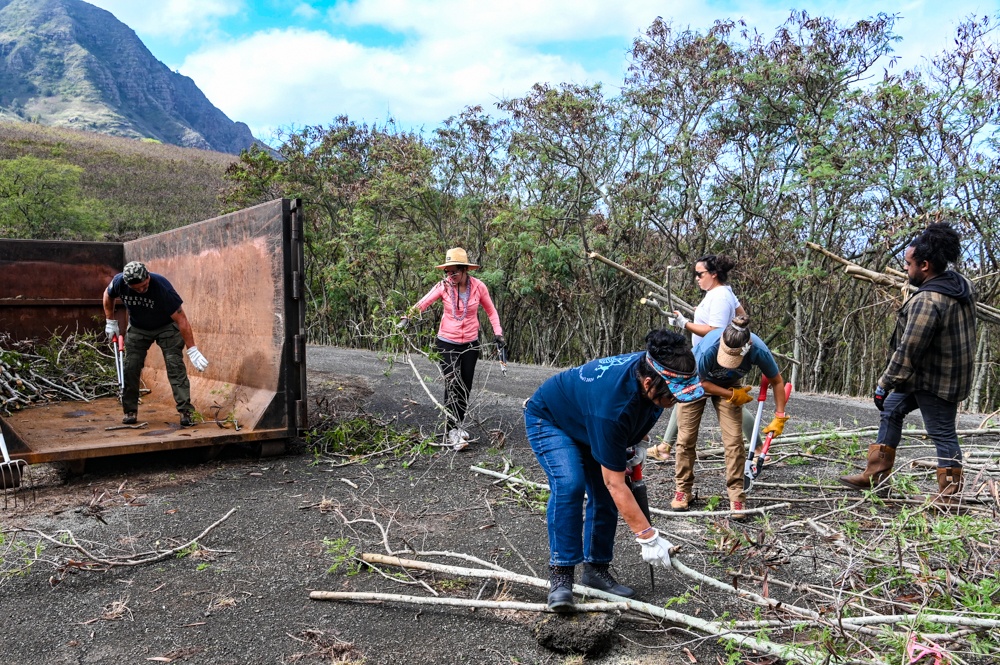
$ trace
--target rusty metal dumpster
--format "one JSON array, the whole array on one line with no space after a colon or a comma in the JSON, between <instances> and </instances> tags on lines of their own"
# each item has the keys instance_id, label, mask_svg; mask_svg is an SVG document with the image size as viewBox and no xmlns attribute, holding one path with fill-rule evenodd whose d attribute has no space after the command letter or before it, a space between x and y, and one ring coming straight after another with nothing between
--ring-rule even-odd
<instances>
[{"instance_id":1,"label":"rusty metal dumpster","mask_svg":"<svg viewBox=\"0 0 1000 665\"><path fill-rule=\"evenodd\" d=\"M26 409L0 420L12 457L31 463L84 460L97 457L248 442L261 444L269 453L281 450L289 438L297 436L306 425L305 303L302 292L303 259L302 208L299 200L282 199L123 244L105 243L0 240L0 328L16 339L45 338L68 331L90 329L103 331L102 293L127 261L138 260L169 279L181 296L199 348L211 361L203 375L189 367L193 405L206 421L192 428L180 428L161 353L151 348L142 377L143 387L150 391L142 397L139 418L149 424L143 429L106 429L121 424L121 407L116 398L55 403ZM119 302L115 311L123 330L128 317Z\"/></svg>"}]
</instances>

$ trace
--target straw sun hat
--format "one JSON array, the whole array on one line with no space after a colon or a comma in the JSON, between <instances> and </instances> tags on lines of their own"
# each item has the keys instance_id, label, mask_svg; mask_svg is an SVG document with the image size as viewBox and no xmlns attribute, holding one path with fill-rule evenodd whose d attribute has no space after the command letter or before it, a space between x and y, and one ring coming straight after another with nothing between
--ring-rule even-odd
<instances>
[{"instance_id":1,"label":"straw sun hat","mask_svg":"<svg viewBox=\"0 0 1000 665\"><path fill-rule=\"evenodd\" d=\"M479 268L481 266L469 262L466 250L460 247L457 247L447 250L445 262L435 268L442 269L452 266L464 266L471 270Z\"/></svg>"},{"instance_id":2,"label":"straw sun hat","mask_svg":"<svg viewBox=\"0 0 1000 665\"><path fill-rule=\"evenodd\" d=\"M735 369L739 367L752 346L750 342L741 347L731 347L727 345L723 337L720 336L718 353L717 354L717 361L720 366L730 369Z\"/></svg>"}]
</instances>

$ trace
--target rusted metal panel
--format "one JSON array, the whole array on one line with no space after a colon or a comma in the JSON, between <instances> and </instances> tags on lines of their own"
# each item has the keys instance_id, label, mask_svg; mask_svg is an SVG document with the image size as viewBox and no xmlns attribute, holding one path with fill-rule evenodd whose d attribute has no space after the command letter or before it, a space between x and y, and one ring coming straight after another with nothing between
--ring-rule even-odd
<instances>
[{"instance_id":1,"label":"rusted metal panel","mask_svg":"<svg viewBox=\"0 0 1000 665\"><path fill-rule=\"evenodd\" d=\"M211 425L180 429L161 353L150 352L141 380L150 391L140 405L139 419L159 422L154 430L105 429L119 424L122 410L116 399L56 405L16 413L4 423L15 456L33 462L73 459L243 441L265 441L296 435L305 424L306 362L295 341L304 335L305 302L292 294L296 290L294 273L302 274L301 204L297 201L279 200L120 245L92 243L42 243L27 241L0 241L0 298L24 300L21 304L0 306L0 325L18 322L12 329L50 331L54 321L104 328L100 297L113 276L130 260L144 261L152 272L164 275L179 292L198 347L211 363L202 375L189 366L193 405L207 419L237 421L240 432ZM79 306L63 301L80 299Z\"/></svg>"},{"instance_id":2,"label":"rusted metal panel","mask_svg":"<svg viewBox=\"0 0 1000 665\"><path fill-rule=\"evenodd\" d=\"M124 246L117 243L97 243L0 239L0 329L17 339L47 338L59 333L103 329L104 319L101 303L102 291L123 264Z\"/></svg>"}]
</instances>

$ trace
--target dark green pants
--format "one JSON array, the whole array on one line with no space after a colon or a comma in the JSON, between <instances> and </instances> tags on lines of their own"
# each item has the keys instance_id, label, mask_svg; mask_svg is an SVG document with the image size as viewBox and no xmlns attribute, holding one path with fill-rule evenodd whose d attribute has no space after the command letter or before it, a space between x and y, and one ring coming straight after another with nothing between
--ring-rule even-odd
<instances>
[{"instance_id":1,"label":"dark green pants","mask_svg":"<svg viewBox=\"0 0 1000 665\"><path fill-rule=\"evenodd\" d=\"M184 342L177 325L172 323L154 330L145 330L129 325L125 336L124 387L122 402L124 413L138 412L140 378L148 350L154 342L159 346L163 354L168 379L172 389L178 413L194 412L190 399L190 385L184 361Z\"/></svg>"}]
</instances>

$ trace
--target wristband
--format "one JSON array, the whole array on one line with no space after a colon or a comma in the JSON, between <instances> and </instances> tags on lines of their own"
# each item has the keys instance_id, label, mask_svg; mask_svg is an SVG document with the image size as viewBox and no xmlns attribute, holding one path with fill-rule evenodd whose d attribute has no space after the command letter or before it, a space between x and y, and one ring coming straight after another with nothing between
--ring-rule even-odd
<instances>
[{"instance_id":1,"label":"wristband","mask_svg":"<svg viewBox=\"0 0 1000 665\"><path fill-rule=\"evenodd\" d=\"M650 526L645 529L639 532L635 533L636 538L641 538L643 537L650 532L655 530L654 527Z\"/></svg>"},{"instance_id":2,"label":"wristband","mask_svg":"<svg viewBox=\"0 0 1000 665\"><path fill-rule=\"evenodd\" d=\"M776 412L775 415L775 417L785 417L785 412Z\"/></svg>"}]
</instances>

